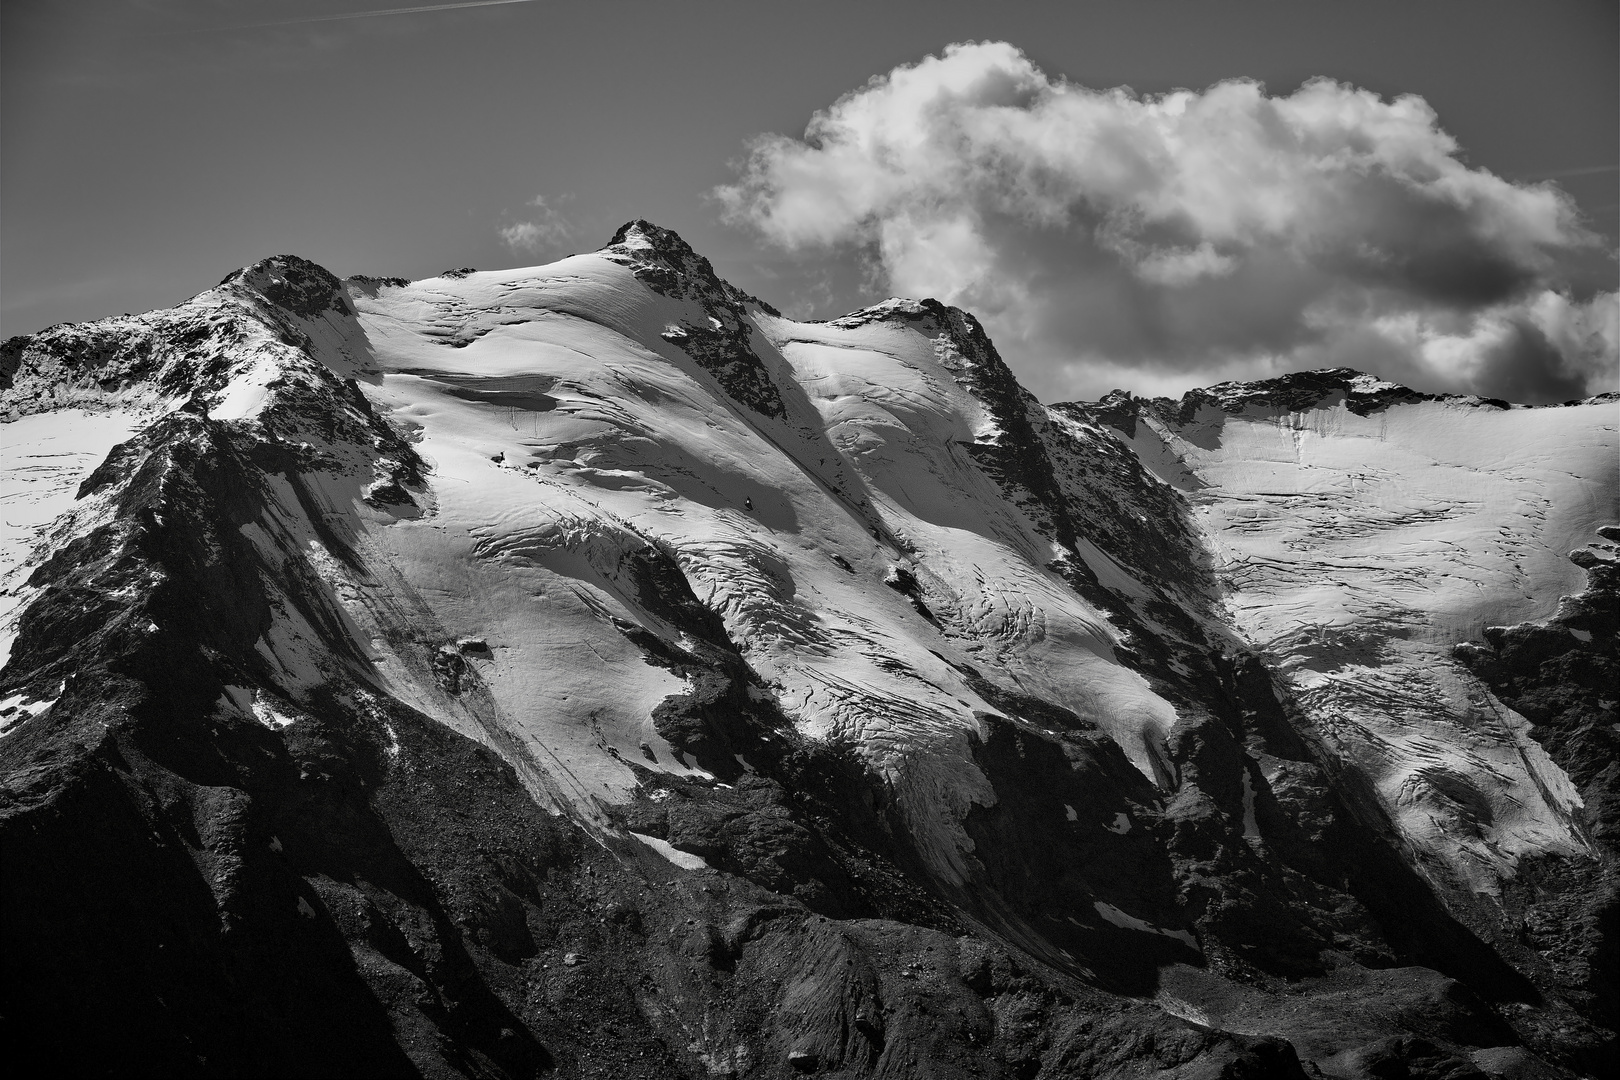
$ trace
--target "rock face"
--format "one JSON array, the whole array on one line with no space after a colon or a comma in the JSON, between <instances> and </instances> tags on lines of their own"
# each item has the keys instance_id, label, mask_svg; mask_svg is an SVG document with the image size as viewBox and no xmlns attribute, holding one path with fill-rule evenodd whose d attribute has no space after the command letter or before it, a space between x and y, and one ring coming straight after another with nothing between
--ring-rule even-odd
<instances>
[{"instance_id":1,"label":"rock face","mask_svg":"<svg viewBox=\"0 0 1620 1080\"><path fill-rule=\"evenodd\" d=\"M973 316L934 301L891 300L828 323L796 323L728 285L675 234L638 220L598 252L536 269L344 280L290 255L261 261L175 309L50 330L0 346L6 517L0 537L0 876L8 1053L36 1071L176 1076L1327 1077L1600 1075L1614 1067L1616 994L1617 399L1538 409L1420 394L1343 369L1145 399L1043 406L1020 387Z\"/></svg>"},{"instance_id":2,"label":"rock face","mask_svg":"<svg viewBox=\"0 0 1620 1080\"><path fill-rule=\"evenodd\" d=\"M639 219L622 227L599 253L628 267L639 281L662 296L695 302L701 309L703 319L681 319L668 325L659 336L683 350L717 380L730 398L768 417L781 418L785 412L781 396L751 342L756 330L744 310L749 305L775 316L775 309L719 279L709 263L673 232Z\"/></svg>"}]
</instances>

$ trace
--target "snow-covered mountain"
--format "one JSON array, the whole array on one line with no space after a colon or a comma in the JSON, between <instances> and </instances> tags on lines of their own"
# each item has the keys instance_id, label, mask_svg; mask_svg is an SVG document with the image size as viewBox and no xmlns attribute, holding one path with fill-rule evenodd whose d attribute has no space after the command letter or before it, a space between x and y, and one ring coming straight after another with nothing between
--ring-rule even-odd
<instances>
[{"instance_id":1,"label":"snow-covered mountain","mask_svg":"<svg viewBox=\"0 0 1620 1080\"><path fill-rule=\"evenodd\" d=\"M290 255L258 262L177 308L45 331L4 343L0 701L7 1025L19 1054L163 1075L1066 1076L1537 1076L1604 1072L1616 1055L1617 503L1617 395L1545 409L1420 394L1343 369L1213 387L1182 398L1043 406L1019 386L972 315L929 300L891 300L827 323L796 323L727 284L673 232L633 221L602 250L534 269L343 281Z\"/></svg>"}]
</instances>

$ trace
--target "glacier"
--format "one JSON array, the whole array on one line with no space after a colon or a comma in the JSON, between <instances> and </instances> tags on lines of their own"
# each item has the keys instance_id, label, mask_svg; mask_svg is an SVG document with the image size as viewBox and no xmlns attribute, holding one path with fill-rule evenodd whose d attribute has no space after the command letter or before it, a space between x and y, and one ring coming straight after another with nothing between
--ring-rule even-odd
<instances>
[{"instance_id":1,"label":"glacier","mask_svg":"<svg viewBox=\"0 0 1620 1080\"><path fill-rule=\"evenodd\" d=\"M335 1033L294 1045L255 1019L224 1024L279 1068L354 1073L362 1042L391 1075L519 1075L609 1067L618 1075L1145 1075L1375 1075L1380 1060L1593 1073L1612 1050L1613 844L1612 692L1618 395L1548 407L1425 395L1342 368L1161 398L1043 405L1019 386L974 317L931 300L892 299L828 322L797 322L727 284L673 232L632 221L602 249L537 268L344 281L289 255L251 265L177 308L14 338L4 346L0 716L8 864L30 866L87 829L130 830L163 870L139 903L157 919L194 873L226 945L189 930L187 957L286 940L300 920L331 934L312 949L349 995L329 1010L372 1034L350 1047ZM622 967L618 1025L649 1041L632 1063L621 1039L578 1035L581 968ZM72 902L29 933L69 955L61 980L112 947ZM195 1004L159 1022L141 1051L172 1068L205 1012ZM156 991L131 974L89 992L109 1005ZM11 924L68 887L44 872ZM956 1004L958 1020L930 1019L922 984ZM17 943L25 970L43 972L43 944ZM1576 946L1534 945L1578 924Z\"/></svg>"}]
</instances>

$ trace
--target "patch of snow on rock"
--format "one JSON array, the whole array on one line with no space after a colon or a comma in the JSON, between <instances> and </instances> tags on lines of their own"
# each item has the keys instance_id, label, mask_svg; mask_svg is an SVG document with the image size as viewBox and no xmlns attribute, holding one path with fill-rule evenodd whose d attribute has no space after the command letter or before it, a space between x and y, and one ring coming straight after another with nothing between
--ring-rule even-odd
<instances>
[{"instance_id":1,"label":"patch of snow on rock","mask_svg":"<svg viewBox=\"0 0 1620 1080\"><path fill-rule=\"evenodd\" d=\"M688 870L708 869L708 863L700 856L677 849L664 840L647 834L631 832L632 836L659 854L675 866Z\"/></svg>"}]
</instances>

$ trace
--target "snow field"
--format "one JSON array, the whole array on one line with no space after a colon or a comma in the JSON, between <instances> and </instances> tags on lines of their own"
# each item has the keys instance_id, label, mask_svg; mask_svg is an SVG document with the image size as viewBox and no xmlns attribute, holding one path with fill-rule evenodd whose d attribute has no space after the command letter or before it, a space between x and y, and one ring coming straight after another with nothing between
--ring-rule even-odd
<instances>
[{"instance_id":1,"label":"snow field","mask_svg":"<svg viewBox=\"0 0 1620 1080\"><path fill-rule=\"evenodd\" d=\"M353 297L373 365L361 378L374 406L414 432L418 452L433 465L431 514L370 529L368 537L448 633L484 637L496 659L478 669L502 717L563 776L575 804L626 799L636 783L620 758L657 768L681 768L648 721L652 706L683 687L668 672L645 663L607 618L628 619L675 641L681 628L662 625L620 577L623 555L650 544L668 552L803 734L853 745L888 781L930 860L947 879L963 877L971 844L958 824L972 804L995 799L969 752L978 710L995 711L965 683L958 664L1097 720L1151 777L1154 745L1174 721L1174 710L1112 657L1115 630L1043 566L1056 553L960 449L986 422L982 406L939 365L934 341L913 330L878 323L847 329L756 316L755 348L781 389L789 412L779 421L743 409L660 333L667 326L701 321L701 307L653 294L611 259L580 255L549 267L434 280ZM882 579L896 563L915 568L932 621Z\"/></svg>"},{"instance_id":2,"label":"snow field","mask_svg":"<svg viewBox=\"0 0 1620 1080\"><path fill-rule=\"evenodd\" d=\"M297 721L282 705L336 679L356 688L354 705L386 722L375 695L388 694L501 752L539 796L601 824L604 807L633 797L637 767L698 774L653 728L652 711L688 683L648 661L618 626L638 626L686 648L690 627L669 623L626 566L649 549L671 558L762 682L750 692L773 699L804 737L852 747L887 783L925 857L944 881L966 879L972 846L960 822L996 796L971 755L989 704L971 689L969 673L1070 710L1109 733L1143 775L1160 782L1175 709L1114 656L1121 632L1047 567L1061 552L979 466L970 448L1004 437L984 404L953 377L954 345L922 333L894 302L835 324L805 324L752 312L751 346L782 396L781 418L753 412L665 335L712 320L701 303L655 293L615 258L583 254L546 266L390 285L348 283L342 307L288 320L244 288L221 287L155 319L186 319L235 344L203 402L214 420L259 423L287 386L308 392L328 376L269 328L284 323L334 375L355 378L375 411L406 432L430 470L416 508L367 505L375 447L329 444L285 408L275 421L330 461L291 480L267 474L268 513L241 530L267 566L275 617L257 649L276 677L278 695L229 688L218 706L276 728ZM1400 404L1362 418L1331 398L1304 412L1203 410L1184 426L1146 418L1130 444L1143 464L1190 500L1221 582L1221 616L1279 670L1322 745L1368 775L1395 823L1432 871L1488 894L1527 851L1582 851L1573 785L1528 735L1528 726L1450 659L1449 649L1490 625L1544 619L1583 579L1566 554L1618 519L1615 405L1501 410L1462 400ZM86 528L98 510L72 499L84 476L167 403L150 396L106 412L67 407L0 426L0 659L42 541ZM1079 553L1106 588L1139 601L1153 594L1143 580L1083 539ZM1 704L0 732L49 706L19 699ZM1244 835L1260 843L1251 777L1244 773ZM1257 762L1268 783L1287 782L1287 763ZM238 317L242 303L262 307L265 324Z\"/></svg>"},{"instance_id":3,"label":"snow field","mask_svg":"<svg viewBox=\"0 0 1620 1080\"><path fill-rule=\"evenodd\" d=\"M1587 848L1571 818L1580 801L1568 778L1528 735L1528 722L1502 705L1449 655L1451 645L1480 637L1484 626L1547 619L1562 596L1582 589L1585 575L1567 556L1620 515L1617 505L1616 408L1605 401L1560 408L1501 410L1464 399L1401 404L1361 417L1331 399L1304 413L1279 413L1255 405L1235 416L1206 405L1190 423L1173 429L1154 419L1139 427L1133 445L1162 478L1186 490L1216 556L1227 612L1241 633L1274 661L1327 746L1370 776L1400 831L1441 873L1488 894L1527 852L1580 852Z\"/></svg>"}]
</instances>

